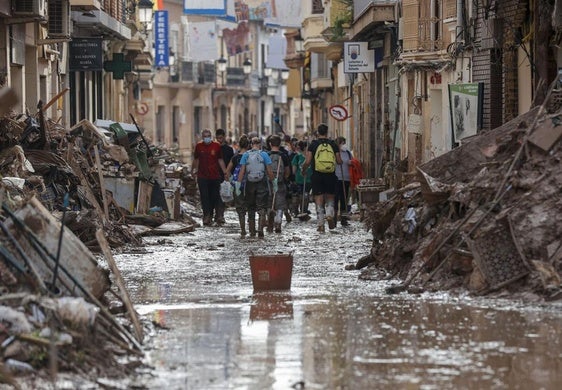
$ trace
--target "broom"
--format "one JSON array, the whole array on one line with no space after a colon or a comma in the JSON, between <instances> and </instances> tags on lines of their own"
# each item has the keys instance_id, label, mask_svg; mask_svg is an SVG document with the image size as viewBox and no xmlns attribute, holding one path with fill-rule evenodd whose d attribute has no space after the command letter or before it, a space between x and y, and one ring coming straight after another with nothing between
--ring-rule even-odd
<instances>
[{"instance_id":1,"label":"broom","mask_svg":"<svg viewBox=\"0 0 562 390\"><path fill-rule=\"evenodd\" d=\"M303 177L303 187L302 198L301 213L297 215L297 218L299 218L299 220L304 222L310 220L311 217L308 213L304 212L305 207L305 203L306 183L306 172Z\"/></svg>"},{"instance_id":2,"label":"broom","mask_svg":"<svg viewBox=\"0 0 562 390\"><path fill-rule=\"evenodd\" d=\"M275 214L275 204L276 196L277 192L275 190L273 193L271 209L270 212L269 211L271 217L270 220L273 220L273 218ZM278 161L277 166L276 180L278 181L280 168L282 158L280 153Z\"/></svg>"}]
</instances>

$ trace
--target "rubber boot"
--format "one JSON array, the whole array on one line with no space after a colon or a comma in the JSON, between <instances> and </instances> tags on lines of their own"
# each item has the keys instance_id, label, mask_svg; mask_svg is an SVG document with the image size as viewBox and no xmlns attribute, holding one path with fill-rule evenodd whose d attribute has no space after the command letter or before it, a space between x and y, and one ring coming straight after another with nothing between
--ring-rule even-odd
<instances>
[{"instance_id":1,"label":"rubber boot","mask_svg":"<svg viewBox=\"0 0 562 390\"><path fill-rule=\"evenodd\" d=\"M253 218L251 217L248 222L249 226L249 229L250 237L255 237L256 235L256 226L255 215Z\"/></svg>"},{"instance_id":2,"label":"rubber boot","mask_svg":"<svg viewBox=\"0 0 562 390\"><path fill-rule=\"evenodd\" d=\"M269 211L267 217L267 231L268 233L272 233L274 228L274 221L275 215L274 211Z\"/></svg>"},{"instance_id":3,"label":"rubber boot","mask_svg":"<svg viewBox=\"0 0 562 390\"><path fill-rule=\"evenodd\" d=\"M325 213L324 206L322 206L316 205L317 221L317 231L322 233L325 231L324 226Z\"/></svg>"},{"instance_id":4,"label":"rubber boot","mask_svg":"<svg viewBox=\"0 0 562 390\"><path fill-rule=\"evenodd\" d=\"M309 206L310 200L308 193L303 196L305 197L304 206L304 210L301 212L305 213L310 214Z\"/></svg>"},{"instance_id":5,"label":"rubber boot","mask_svg":"<svg viewBox=\"0 0 562 390\"><path fill-rule=\"evenodd\" d=\"M292 199L291 200L291 212L295 218L298 214L299 216L299 211L302 200L302 195L293 195ZM303 212L302 209L301 212Z\"/></svg>"},{"instance_id":6,"label":"rubber boot","mask_svg":"<svg viewBox=\"0 0 562 390\"><path fill-rule=\"evenodd\" d=\"M288 223L292 222L292 218L290 213L288 209L285 209L284 212L285 217L287 222Z\"/></svg>"},{"instance_id":7,"label":"rubber boot","mask_svg":"<svg viewBox=\"0 0 562 390\"><path fill-rule=\"evenodd\" d=\"M224 203L221 203L215 206L215 223L219 226L223 226L225 223L224 213L225 211L225 207Z\"/></svg>"},{"instance_id":8,"label":"rubber boot","mask_svg":"<svg viewBox=\"0 0 562 390\"><path fill-rule=\"evenodd\" d=\"M245 222L245 214L241 213L238 215L239 219L240 231L240 236L242 239L246 237Z\"/></svg>"},{"instance_id":9,"label":"rubber boot","mask_svg":"<svg viewBox=\"0 0 562 390\"><path fill-rule=\"evenodd\" d=\"M266 223L267 225L266 216L266 211L264 210L259 212L258 231L258 236L259 238L263 238L264 236L264 230Z\"/></svg>"},{"instance_id":10,"label":"rubber boot","mask_svg":"<svg viewBox=\"0 0 562 390\"><path fill-rule=\"evenodd\" d=\"M283 210L277 210L274 220L274 228L276 233L281 233L281 227L283 215Z\"/></svg>"},{"instance_id":11,"label":"rubber boot","mask_svg":"<svg viewBox=\"0 0 562 390\"><path fill-rule=\"evenodd\" d=\"M335 215L334 202L335 201L328 201L326 204L326 221L327 219L329 229L334 229L336 225Z\"/></svg>"}]
</instances>

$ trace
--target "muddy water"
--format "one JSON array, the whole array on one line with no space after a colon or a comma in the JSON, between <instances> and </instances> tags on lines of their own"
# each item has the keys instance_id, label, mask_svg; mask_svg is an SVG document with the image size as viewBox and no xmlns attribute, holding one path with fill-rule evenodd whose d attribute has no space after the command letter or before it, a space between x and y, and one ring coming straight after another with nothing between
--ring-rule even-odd
<instances>
[{"instance_id":1,"label":"muddy water","mask_svg":"<svg viewBox=\"0 0 562 390\"><path fill-rule=\"evenodd\" d=\"M148 388L183 389L289 389L293 388L328 389L562 389L561 307L553 306L542 307L443 295L384 295L385 283L358 281L358 271L345 271L344 267L367 253L371 243L371 237L357 221L349 227L322 234L316 232L313 220L306 222L295 221L284 226L284 233L267 235L265 239L239 239L234 214L227 214L227 226L219 228L199 228L192 234L146 239L150 244L147 253L127 253L116 257L138 311L169 330L156 330L146 343L148 361L155 370L137 380ZM248 258L252 254L293 253L295 260L291 291L254 294Z\"/></svg>"}]
</instances>

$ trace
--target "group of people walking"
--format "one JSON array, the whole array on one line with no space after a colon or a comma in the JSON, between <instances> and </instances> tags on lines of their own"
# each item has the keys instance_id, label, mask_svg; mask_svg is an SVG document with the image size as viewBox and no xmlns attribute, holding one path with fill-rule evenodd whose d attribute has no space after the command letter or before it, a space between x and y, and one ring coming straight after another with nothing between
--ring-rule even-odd
<instances>
[{"instance_id":1,"label":"group of people walking","mask_svg":"<svg viewBox=\"0 0 562 390\"><path fill-rule=\"evenodd\" d=\"M224 215L225 205L221 198L220 187L223 180L232 183L234 195L233 203L239 218L241 238L250 237L264 237L264 231L281 233L283 217L289 222L294 218L298 217L303 220L309 219L309 195L312 191L316 211L318 232L325 232L326 221L329 229L335 229L338 219L343 227L348 225L348 202L350 187L350 167L352 156L346 147L345 137L339 137L333 140L328 137L328 126L321 123L317 128L316 137L310 143L286 136L271 135L264 142L258 137L241 136L237 143L238 148L236 152L225 140L225 131L218 128L213 141L211 131L205 128L202 133L202 139L195 147L192 172L197 178L203 212L203 226L210 226L214 223L219 226L225 224Z\"/></svg>"}]
</instances>

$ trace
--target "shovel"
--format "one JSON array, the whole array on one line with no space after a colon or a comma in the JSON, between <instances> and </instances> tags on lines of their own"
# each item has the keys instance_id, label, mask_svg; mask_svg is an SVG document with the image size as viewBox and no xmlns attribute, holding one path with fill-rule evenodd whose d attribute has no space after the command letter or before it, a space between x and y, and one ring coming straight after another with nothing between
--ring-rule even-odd
<instances>
[{"instance_id":1,"label":"shovel","mask_svg":"<svg viewBox=\"0 0 562 390\"><path fill-rule=\"evenodd\" d=\"M305 207L305 203L306 183L306 175L304 175L303 182L302 202L301 209L301 213L297 215L300 221L307 221L311 218L309 214L305 212L304 211Z\"/></svg>"}]
</instances>

